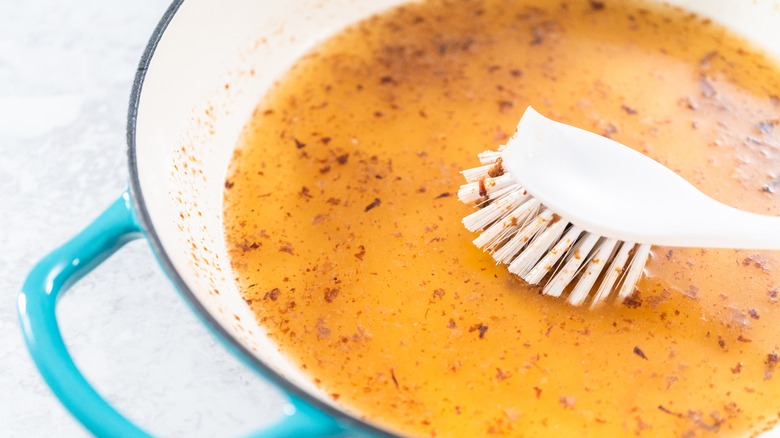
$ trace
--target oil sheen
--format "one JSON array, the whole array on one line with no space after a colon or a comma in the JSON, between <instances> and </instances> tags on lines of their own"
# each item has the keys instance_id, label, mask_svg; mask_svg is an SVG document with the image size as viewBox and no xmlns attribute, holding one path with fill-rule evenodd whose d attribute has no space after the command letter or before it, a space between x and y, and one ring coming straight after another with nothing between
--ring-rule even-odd
<instances>
[{"instance_id":1,"label":"oil sheen","mask_svg":"<svg viewBox=\"0 0 780 438\"><path fill-rule=\"evenodd\" d=\"M312 49L290 69L260 103L239 141L225 186L225 230L233 269L246 301L282 351L300 365L327 394L350 411L387 429L414 436L751 436L774 426L780 412L780 257L775 252L655 248L646 275L629 301L589 310L538 295L538 290L516 279L470 242L475 236L464 230L460 219L472 211L453 196L462 182L459 171L474 166L477 153L505 143L528 104L554 119L609 136L665 164L711 196L732 206L764 214L780 215L780 71L775 63L716 23L671 7L632 2L584 1L429 0L394 9L353 26Z\"/></svg>"}]
</instances>

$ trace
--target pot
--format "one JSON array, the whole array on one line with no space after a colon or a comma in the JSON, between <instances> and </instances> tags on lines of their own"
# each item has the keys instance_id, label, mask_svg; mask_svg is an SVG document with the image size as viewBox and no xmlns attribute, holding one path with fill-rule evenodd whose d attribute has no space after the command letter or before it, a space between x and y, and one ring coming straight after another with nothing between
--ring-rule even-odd
<instances>
[{"instance_id":1,"label":"pot","mask_svg":"<svg viewBox=\"0 0 780 438\"><path fill-rule=\"evenodd\" d=\"M164 271L211 332L250 367L277 384L288 394L287 415L276 425L256 436L389 435L388 431L359 419L359 415L333 403L304 373L280 353L261 328L233 282L221 222L222 197L226 173L239 133L267 88L314 44L349 24L400 3L405 0L373 0L367 3L350 0L292 0L283 2L268 0L175 0L160 21L139 64L131 98L127 124L129 187L105 212L79 234L39 262L29 275L18 298L19 316L28 347L39 370L59 399L90 431L99 436L149 436L117 412L91 387L71 360L60 334L55 312L57 299L67 288L128 241L138 238L147 239ZM735 1L675 0L670 2L725 24L780 60L780 0Z\"/></svg>"}]
</instances>

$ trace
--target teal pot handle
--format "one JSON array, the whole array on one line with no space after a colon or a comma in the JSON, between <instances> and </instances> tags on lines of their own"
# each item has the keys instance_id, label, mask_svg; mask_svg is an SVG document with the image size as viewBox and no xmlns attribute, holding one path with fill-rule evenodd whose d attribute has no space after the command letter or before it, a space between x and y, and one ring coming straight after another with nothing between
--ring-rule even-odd
<instances>
[{"instance_id":1,"label":"teal pot handle","mask_svg":"<svg viewBox=\"0 0 780 438\"><path fill-rule=\"evenodd\" d=\"M29 274L18 297L18 315L27 346L36 365L47 383L66 408L92 433L100 437L150 437L151 435L125 418L97 393L75 365L63 341L56 317L56 306L58 298L73 284L128 242L145 236L134 214L130 195L126 191L84 230L40 261ZM252 437L336 436L345 432L344 428L333 418L295 396L288 394L289 404L285 409L285 417L278 423L265 430L254 433Z\"/></svg>"}]
</instances>

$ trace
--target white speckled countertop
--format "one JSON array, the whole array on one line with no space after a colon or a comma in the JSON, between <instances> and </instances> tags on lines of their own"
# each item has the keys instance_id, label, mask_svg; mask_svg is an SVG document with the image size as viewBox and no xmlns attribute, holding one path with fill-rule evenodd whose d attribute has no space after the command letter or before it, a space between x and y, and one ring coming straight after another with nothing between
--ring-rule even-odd
<instances>
[{"instance_id":1,"label":"white speckled countertop","mask_svg":"<svg viewBox=\"0 0 780 438\"><path fill-rule=\"evenodd\" d=\"M28 270L36 260L82 228L120 194L126 184L125 119L130 89L138 60L154 27L168 5L168 0L75 0L64 2L52 0L4 0L0 6L0 237L0 437L87 436L86 430L62 407L40 377L26 351L16 319L16 295ZM126 415L154 434L165 436L240 436L272 421L282 413L282 396L226 351L196 318L165 277L144 241L132 242L68 292L58 311L65 340L88 379Z\"/></svg>"}]
</instances>

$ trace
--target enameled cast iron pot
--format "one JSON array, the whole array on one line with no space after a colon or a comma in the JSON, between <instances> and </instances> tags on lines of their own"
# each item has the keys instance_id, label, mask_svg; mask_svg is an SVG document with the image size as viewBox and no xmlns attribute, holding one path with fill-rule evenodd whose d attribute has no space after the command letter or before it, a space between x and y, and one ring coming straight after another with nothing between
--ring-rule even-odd
<instances>
[{"instance_id":1,"label":"enameled cast iron pot","mask_svg":"<svg viewBox=\"0 0 780 438\"><path fill-rule=\"evenodd\" d=\"M130 189L79 235L49 255L33 268L18 298L19 316L28 347L45 380L67 408L92 432L99 436L149 436L106 403L77 370L61 338L55 314L56 300L68 287L128 241L142 237L148 240L162 267L185 299L217 338L249 366L278 385L290 396L286 416L276 425L256 436L385 435L383 431L333 403L267 339L233 282L223 236L221 207L226 170L239 133L266 90L306 49L349 24L406 0L224 0L175 0L158 25L138 66L130 103L127 130ZM673 0L675 4L723 23L780 59L780 0Z\"/></svg>"}]
</instances>

